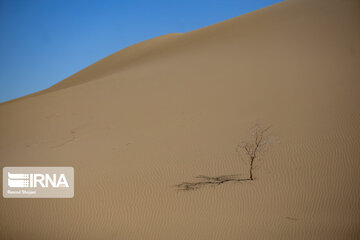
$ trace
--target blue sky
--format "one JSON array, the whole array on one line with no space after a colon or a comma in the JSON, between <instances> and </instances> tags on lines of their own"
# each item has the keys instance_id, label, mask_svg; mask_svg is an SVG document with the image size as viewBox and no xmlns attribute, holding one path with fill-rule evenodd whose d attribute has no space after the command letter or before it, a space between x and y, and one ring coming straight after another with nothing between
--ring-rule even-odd
<instances>
[{"instance_id":1,"label":"blue sky","mask_svg":"<svg viewBox=\"0 0 360 240\"><path fill-rule=\"evenodd\" d=\"M45 0L41 1L33 0L0 0L0 103L47 88L99 60L130 45L155 37L169 33L178 32L185 32L200 28L231 18L280 2L280 0L149 0L110 1L106 0L91 1L73 0Z\"/></svg>"}]
</instances>

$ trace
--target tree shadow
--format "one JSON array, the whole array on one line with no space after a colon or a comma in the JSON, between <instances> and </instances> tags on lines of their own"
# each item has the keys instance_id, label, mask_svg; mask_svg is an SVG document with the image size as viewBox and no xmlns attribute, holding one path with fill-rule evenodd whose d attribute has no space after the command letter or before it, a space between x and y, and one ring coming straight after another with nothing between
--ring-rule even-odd
<instances>
[{"instance_id":1,"label":"tree shadow","mask_svg":"<svg viewBox=\"0 0 360 240\"><path fill-rule=\"evenodd\" d=\"M207 176L203 175L200 175L196 177L200 181L192 182L183 182L173 186L179 191L189 191L198 189L206 186L213 185L217 186L228 182L237 182L250 181L253 179L247 178L239 178L239 175L225 175L214 177Z\"/></svg>"}]
</instances>

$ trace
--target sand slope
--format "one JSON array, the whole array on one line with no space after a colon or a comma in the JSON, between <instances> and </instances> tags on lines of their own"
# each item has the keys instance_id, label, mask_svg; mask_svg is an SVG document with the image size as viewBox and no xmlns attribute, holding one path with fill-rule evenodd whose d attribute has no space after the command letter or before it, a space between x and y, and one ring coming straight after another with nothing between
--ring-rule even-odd
<instances>
[{"instance_id":1,"label":"sand slope","mask_svg":"<svg viewBox=\"0 0 360 240\"><path fill-rule=\"evenodd\" d=\"M291 0L211 26L188 33L163 36L132 46L106 58L45 91L0 105L0 166L73 166L75 170L75 197L71 199L0 199L0 239L266 239L358 239L360 235L360 107L360 0ZM231 183L190 192L176 192L171 186L199 175L246 174L246 157L234 151L238 143L249 138L249 128L256 123L273 126L270 133L281 141L270 146L256 166L255 181L239 184Z\"/></svg>"}]
</instances>

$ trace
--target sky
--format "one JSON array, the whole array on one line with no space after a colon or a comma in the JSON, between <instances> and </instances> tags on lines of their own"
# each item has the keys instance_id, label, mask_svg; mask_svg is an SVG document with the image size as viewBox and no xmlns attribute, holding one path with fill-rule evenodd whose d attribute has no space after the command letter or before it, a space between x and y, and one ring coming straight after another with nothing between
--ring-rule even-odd
<instances>
[{"instance_id":1,"label":"sky","mask_svg":"<svg viewBox=\"0 0 360 240\"><path fill-rule=\"evenodd\" d=\"M73 0L0 0L0 103L16 98L47 88L77 72L95 62L113 53L133 44L169 33L183 33L207 26L277 3L282 0L127 0L101 0L95 1Z\"/></svg>"}]
</instances>

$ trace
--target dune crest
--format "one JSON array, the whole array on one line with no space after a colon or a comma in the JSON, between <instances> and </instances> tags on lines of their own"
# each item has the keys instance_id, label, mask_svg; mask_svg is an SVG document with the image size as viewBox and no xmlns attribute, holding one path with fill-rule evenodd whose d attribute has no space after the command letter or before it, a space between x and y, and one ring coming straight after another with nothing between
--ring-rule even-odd
<instances>
[{"instance_id":1,"label":"dune crest","mask_svg":"<svg viewBox=\"0 0 360 240\"><path fill-rule=\"evenodd\" d=\"M284 2L198 30L182 34L172 34L146 41L122 50L98 62L44 91L0 105L0 166L73 166L75 174L75 197L71 199L0 199L0 239L207 239L344 239L358 239L360 231L359 209L360 203L360 110L358 106L360 102L360 0L295 0ZM193 191L175 192L173 186L198 176L222 183L224 177L241 179L249 177L249 157L235 150L238 144L249 139L249 130L256 122L265 127L271 125L271 136L280 140L261 154L254 163L254 180L237 183L229 181L214 188L210 186Z\"/></svg>"}]
</instances>

